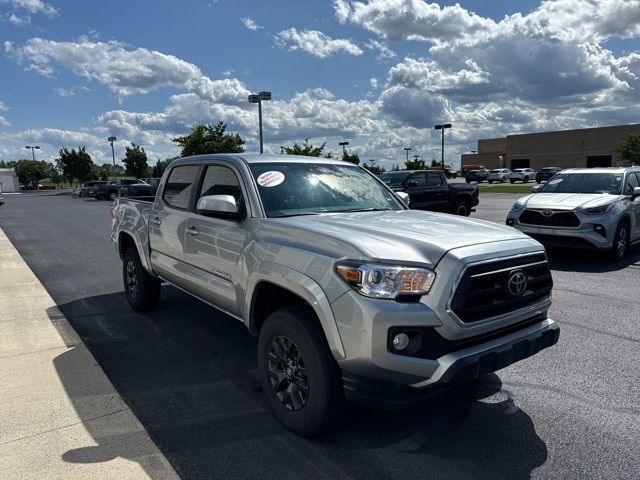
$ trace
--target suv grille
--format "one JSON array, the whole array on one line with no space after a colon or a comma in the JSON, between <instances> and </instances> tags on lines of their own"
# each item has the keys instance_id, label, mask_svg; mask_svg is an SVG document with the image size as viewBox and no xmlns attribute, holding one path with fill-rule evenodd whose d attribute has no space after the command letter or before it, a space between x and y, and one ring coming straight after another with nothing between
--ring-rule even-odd
<instances>
[{"instance_id":1,"label":"suv grille","mask_svg":"<svg viewBox=\"0 0 640 480\"><path fill-rule=\"evenodd\" d=\"M549 297L553 283L545 253L541 253L520 258L493 262L467 268L463 275L452 299L451 309L463 323L472 323L500 315L535 304ZM519 295L514 295L508 288L508 282L513 271L522 271L526 279L526 289Z\"/></svg>"},{"instance_id":2,"label":"suv grille","mask_svg":"<svg viewBox=\"0 0 640 480\"><path fill-rule=\"evenodd\" d=\"M569 227L577 227L580 225L580 221L573 211L558 211L548 210L552 212L552 214L548 216L543 215L542 211L527 209L521 214L519 219L520 223L548 226Z\"/></svg>"}]
</instances>

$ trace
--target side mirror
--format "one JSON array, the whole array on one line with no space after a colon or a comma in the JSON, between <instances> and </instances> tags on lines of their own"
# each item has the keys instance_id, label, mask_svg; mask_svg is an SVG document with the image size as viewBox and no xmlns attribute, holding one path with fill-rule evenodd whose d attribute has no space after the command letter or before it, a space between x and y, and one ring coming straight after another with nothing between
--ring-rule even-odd
<instances>
[{"instance_id":1,"label":"side mirror","mask_svg":"<svg viewBox=\"0 0 640 480\"><path fill-rule=\"evenodd\" d=\"M207 196L204 196L199 199L196 208L196 212L201 215L226 219L235 220L241 219L241 215L239 211L239 207L235 199L232 195L211 195Z\"/></svg>"},{"instance_id":2,"label":"side mirror","mask_svg":"<svg viewBox=\"0 0 640 480\"><path fill-rule=\"evenodd\" d=\"M406 184L407 187L414 187L418 186L418 181L414 180L408 180Z\"/></svg>"},{"instance_id":3,"label":"side mirror","mask_svg":"<svg viewBox=\"0 0 640 480\"><path fill-rule=\"evenodd\" d=\"M535 185L537 186L533 186L531 190L532 192L533 193L537 193L540 189L543 186L539 185Z\"/></svg>"},{"instance_id":4,"label":"side mirror","mask_svg":"<svg viewBox=\"0 0 640 480\"><path fill-rule=\"evenodd\" d=\"M396 194L408 207L410 204L410 195L404 192L396 192Z\"/></svg>"},{"instance_id":5,"label":"side mirror","mask_svg":"<svg viewBox=\"0 0 640 480\"><path fill-rule=\"evenodd\" d=\"M636 187L633 189L633 193L631 199L634 200L640 197L640 187Z\"/></svg>"}]
</instances>

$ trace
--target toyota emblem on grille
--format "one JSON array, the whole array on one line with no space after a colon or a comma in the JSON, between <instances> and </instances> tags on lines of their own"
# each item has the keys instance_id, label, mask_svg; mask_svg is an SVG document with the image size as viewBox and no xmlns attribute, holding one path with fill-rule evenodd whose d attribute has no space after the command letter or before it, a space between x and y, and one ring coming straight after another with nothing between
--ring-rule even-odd
<instances>
[{"instance_id":1,"label":"toyota emblem on grille","mask_svg":"<svg viewBox=\"0 0 640 480\"><path fill-rule=\"evenodd\" d=\"M553 210L545 209L546 210L542 210L541 213L543 216L548 217L552 216L554 214Z\"/></svg>"},{"instance_id":2,"label":"toyota emblem on grille","mask_svg":"<svg viewBox=\"0 0 640 480\"><path fill-rule=\"evenodd\" d=\"M515 270L510 272L507 282L507 287L508 291L511 295L515 297L523 295L526 290L528 285L527 278L526 274L521 270Z\"/></svg>"}]
</instances>

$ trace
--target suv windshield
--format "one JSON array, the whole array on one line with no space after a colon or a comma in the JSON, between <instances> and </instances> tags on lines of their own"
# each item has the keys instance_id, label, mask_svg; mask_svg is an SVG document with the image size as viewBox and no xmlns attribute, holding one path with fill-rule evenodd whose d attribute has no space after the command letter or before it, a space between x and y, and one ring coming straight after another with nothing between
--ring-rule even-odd
<instances>
[{"instance_id":1,"label":"suv windshield","mask_svg":"<svg viewBox=\"0 0 640 480\"><path fill-rule=\"evenodd\" d=\"M410 172L387 172L380 175L379 178L384 182L389 185L404 185L405 182L410 175Z\"/></svg>"},{"instance_id":2,"label":"suv windshield","mask_svg":"<svg viewBox=\"0 0 640 480\"><path fill-rule=\"evenodd\" d=\"M545 184L539 191L545 193L574 193L601 194L605 193L617 195L621 194L623 177L622 173L578 173L566 174L559 173L554 176L552 180Z\"/></svg>"},{"instance_id":3,"label":"suv windshield","mask_svg":"<svg viewBox=\"0 0 640 480\"><path fill-rule=\"evenodd\" d=\"M404 209L391 193L366 172L355 166L331 164L288 163L257 163L249 165L258 187L258 191L267 217L271 218L328 213L363 211L400 210Z\"/></svg>"}]
</instances>

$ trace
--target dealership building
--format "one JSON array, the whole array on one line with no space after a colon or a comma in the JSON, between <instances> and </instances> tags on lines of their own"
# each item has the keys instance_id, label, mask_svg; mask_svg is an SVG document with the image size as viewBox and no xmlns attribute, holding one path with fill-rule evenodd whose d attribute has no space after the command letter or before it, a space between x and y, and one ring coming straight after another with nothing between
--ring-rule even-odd
<instances>
[{"instance_id":1,"label":"dealership building","mask_svg":"<svg viewBox=\"0 0 640 480\"><path fill-rule=\"evenodd\" d=\"M530 168L537 170L543 167L554 166L563 168L580 167L604 167L621 165L623 159L618 158L613 149L629 134L640 135L640 124L601 127L559 131L509 135L505 137L479 140L476 154L462 154L461 159L462 170L473 166L482 165L489 169L496 168Z\"/></svg>"},{"instance_id":2,"label":"dealership building","mask_svg":"<svg viewBox=\"0 0 640 480\"><path fill-rule=\"evenodd\" d=\"M5 193L16 192L20 192L19 185L19 181L14 169L12 168L0 168L0 191Z\"/></svg>"}]
</instances>

